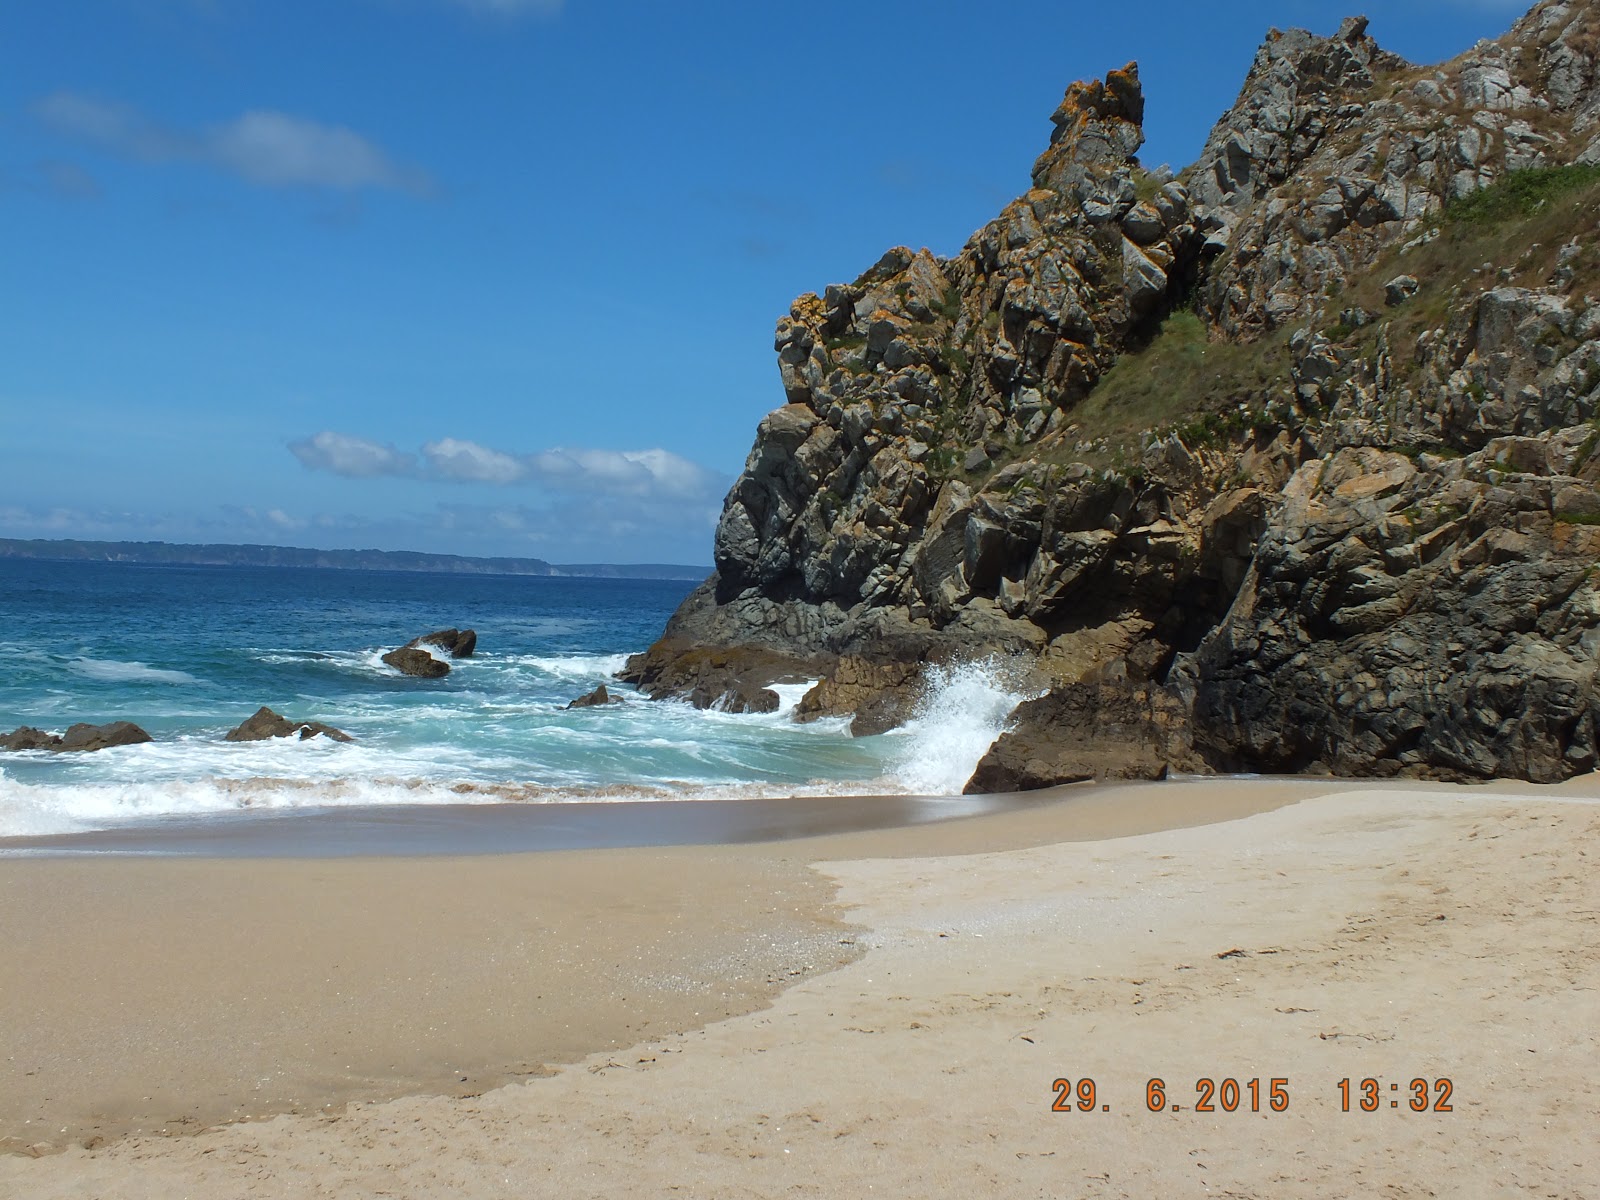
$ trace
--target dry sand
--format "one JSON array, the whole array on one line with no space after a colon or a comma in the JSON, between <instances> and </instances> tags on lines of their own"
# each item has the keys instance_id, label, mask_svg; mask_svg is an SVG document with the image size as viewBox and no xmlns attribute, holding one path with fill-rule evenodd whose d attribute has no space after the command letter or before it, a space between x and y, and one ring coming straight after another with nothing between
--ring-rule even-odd
<instances>
[{"instance_id":1,"label":"dry sand","mask_svg":"<svg viewBox=\"0 0 1600 1200\"><path fill-rule=\"evenodd\" d=\"M0 1196L1594 1196L1600 1193L1600 819L1593 780L1558 789L1196 783L1098 793L1049 808L891 833L855 834L772 846L500 859L305 863L11 862L0 864L6 966L3 1018L31 1012L29 1037L92 1033L44 1063L45 1092L70 1085L71 1064L154 1062L106 1003L112 978L84 967L91 952L126 964L121 942L163 923L192 933L192 908L221 902L230 877L207 873L250 868L261 881L242 888L200 942L232 936L234 956L266 963L252 986L307 1001L301 1021L313 1034L337 1024L317 1016L328 992L308 987L310 968L295 967L297 918L338 949L367 928L376 942L356 960L346 1048L386 1038L396 1058L408 1034L387 1024L418 1007L466 1023L463 1047L501 1027L460 1012L477 994L420 986L415 971L446 950L451 972L490 989L516 927L550 925L548 937L512 965L525 979L560 961L604 1050L550 1076L459 1098L443 1094L358 1103L180 1136L132 1136L39 1158L0 1157ZM828 888L807 890L820 871L836 888L864 954L839 970L807 974L768 1006L697 1029L666 982L687 954L729 1012L753 1007L773 980L829 947L848 955L826 908ZM82 899L97 871L130 868L98 903L103 934L83 945L91 924L61 926L50 943L17 934L24 895L39 897L32 913ZM1261 1111L1195 1113L1196 1079L1261 1080ZM207 1005L162 1031L182 1078L206 1056L250 1057L197 1033L193 1044L172 1030L207 1028ZM1107 1111L1050 1112L1057 1077L1093 1081ZM1409 1081L1450 1079L1452 1112L1411 1112ZM209 996L219 971L198 950L171 974ZM630 1026L614 1024L603 999L649 986ZM473 903L497 897L503 918L473 918L450 898L467 886ZM524 1018L536 1048L520 1061L547 1061L543 1008ZM562 858L575 864L543 893L517 889ZM611 951L631 947L645 957L594 983ZM123 1006L127 1028L151 1021L148 989ZM1287 1112L1267 1112L1267 1091L1275 1078L1287 1079ZM1165 1079L1168 1111L1146 1108L1146 1081ZM606 895L623 917L624 933L610 939L602 912ZM1378 1079L1380 1108L1362 1113L1361 1079ZM1171 826L1300 802L1200 829ZM517 1060L515 1042L497 1044L483 1061ZM564 918L547 915L560 895L579 897ZM659 912L677 913L675 936L662 938ZM1352 1080L1352 1109L1342 1113L1338 1081ZM770 922L779 947L762 959L763 931ZM592 881L637 876L641 891ZM238 1014L246 1022L272 1017L270 1005Z\"/></svg>"}]
</instances>

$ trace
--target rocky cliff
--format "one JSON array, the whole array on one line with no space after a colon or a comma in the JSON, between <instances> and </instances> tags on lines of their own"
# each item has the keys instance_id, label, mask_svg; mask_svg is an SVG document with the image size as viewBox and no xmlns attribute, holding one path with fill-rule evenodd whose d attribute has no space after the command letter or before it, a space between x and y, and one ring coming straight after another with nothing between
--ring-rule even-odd
<instances>
[{"instance_id":1,"label":"rocky cliff","mask_svg":"<svg viewBox=\"0 0 1600 1200\"><path fill-rule=\"evenodd\" d=\"M990 790L1096 776L1159 775L1170 767L1556 779L1595 767L1600 629L1597 410L1600 401L1600 4L1545 0L1503 37L1438 67L1418 67L1380 49L1358 17L1330 36L1272 31L1198 161L1173 179L1140 168L1144 104L1136 65L1067 89L1028 190L949 258L897 248L854 282L800 297L777 326L776 346L786 402L765 418L716 531L716 570L623 676L657 696L746 697L772 681L822 677L799 714L855 713L858 733L890 728L910 711L924 662L1002 654L1024 657L1049 695L1022 708L969 785Z\"/></svg>"}]
</instances>

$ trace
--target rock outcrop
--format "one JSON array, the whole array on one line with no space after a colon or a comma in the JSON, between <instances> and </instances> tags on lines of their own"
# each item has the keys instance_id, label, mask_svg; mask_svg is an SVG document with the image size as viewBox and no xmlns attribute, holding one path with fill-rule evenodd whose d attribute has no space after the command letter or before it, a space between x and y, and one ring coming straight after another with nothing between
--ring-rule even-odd
<instances>
[{"instance_id":1,"label":"rock outcrop","mask_svg":"<svg viewBox=\"0 0 1600 1200\"><path fill-rule=\"evenodd\" d=\"M380 660L403 674L425 678L442 678L450 673L450 664L413 645L409 645L383 654Z\"/></svg>"},{"instance_id":2,"label":"rock outcrop","mask_svg":"<svg viewBox=\"0 0 1600 1200\"><path fill-rule=\"evenodd\" d=\"M318 736L324 736L334 741L348 743L356 739L336 728L320 722L293 722L264 705L239 725L227 733L224 740L232 742L249 742L290 737L306 740Z\"/></svg>"},{"instance_id":3,"label":"rock outcrop","mask_svg":"<svg viewBox=\"0 0 1600 1200\"><path fill-rule=\"evenodd\" d=\"M153 742L151 735L135 724L124 720L100 725L76 722L61 735L53 735L31 727L21 727L9 734L0 736L0 749L11 751L44 750L59 752L90 752L115 747Z\"/></svg>"},{"instance_id":4,"label":"rock outcrop","mask_svg":"<svg viewBox=\"0 0 1600 1200\"><path fill-rule=\"evenodd\" d=\"M964 791L970 794L1009 792L1090 780L1160 780L1173 771L1204 771L1206 763L1193 751L1186 707L1172 693L1149 684L1072 684L1020 705L1013 716L1014 728L1000 737L980 762Z\"/></svg>"},{"instance_id":5,"label":"rock outcrop","mask_svg":"<svg viewBox=\"0 0 1600 1200\"><path fill-rule=\"evenodd\" d=\"M434 646L453 659L470 658L476 650L477 636L473 629L461 630L450 628L419 636L397 649L384 654L380 660L404 674L424 678L440 678L449 674L451 664L435 656L423 647Z\"/></svg>"},{"instance_id":6,"label":"rock outcrop","mask_svg":"<svg viewBox=\"0 0 1600 1200\"><path fill-rule=\"evenodd\" d=\"M1029 189L950 258L895 248L855 282L800 297L777 326L776 347L786 403L766 417L716 530L716 572L624 674L654 696L720 697L780 680L821 678L796 716L855 712L861 734L903 721L927 661L1006 654L1027 658L1055 691L1016 712L1014 733L995 747L972 786L1016 788L1066 779L1207 768L1555 779L1595 766L1600 600L1594 577L1600 395L1600 16L1594 4L1544 0L1506 34L1438 67L1418 67L1382 50L1357 18L1331 36L1272 31L1196 164L1172 178L1139 165L1144 100L1134 65L1067 90Z\"/></svg>"},{"instance_id":7,"label":"rock outcrop","mask_svg":"<svg viewBox=\"0 0 1600 1200\"><path fill-rule=\"evenodd\" d=\"M595 707L603 707L611 705L624 703L620 697L615 697L610 694L606 685L602 684L591 692L575 699L565 706L567 710Z\"/></svg>"},{"instance_id":8,"label":"rock outcrop","mask_svg":"<svg viewBox=\"0 0 1600 1200\"><path fill-rule=\"evenodd\" d=\"M451 658L456 659L471 657L476 650L477 638L476 631L471 629L461 630L450 628L423 635L406 644L406 649L414 649L426 645L436 646L448 653Z\"/></svg>"}]
</instances>

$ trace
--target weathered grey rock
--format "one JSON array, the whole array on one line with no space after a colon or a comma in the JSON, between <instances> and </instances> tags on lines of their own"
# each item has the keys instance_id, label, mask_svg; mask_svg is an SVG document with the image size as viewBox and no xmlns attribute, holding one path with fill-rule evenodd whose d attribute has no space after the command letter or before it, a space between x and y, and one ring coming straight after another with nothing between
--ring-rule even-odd
<instances>
[{"instance_id":1,"label":"weathered grey rock","mask_svg":"<svg viewBox=\"0 0 1600 1200\"><path fill-rule=\"evenodd\" d=\"M1512 777L1549 782L1594 768L1600 715L1600 598L1589 581L1600 530L1562 520L1541 461L1509 457L1537 446L1495 446L1438 470L1417 470L1396 456L1351 449L1304 468L1291 484L1227 618L1174 671L1175 686L1192 701L1195 745L1217 766L1277 772L1326 771L1346 775L1420 775L1460 779Z\"/></svg>"},{"instance_id":2,"label":"weathered grey rock","mask_svg":"<svg viewBox=\"0 0 1600 1200\"><path fill-rule=\"evenodd\" d=\"M1388 307L1398 307L1416 295L1420 282L1412 275L1399 275L1389 280L1385 285L1385 302Z\"/></svg>"},{"instance_id":3,"label":"weathered grey rock","mask_svg":"<svg viewBox=\"0 0 1600 1200\"><path fill-rule=\"evenodd\" d=\"M450 665L424 650L410 646L406 646L382 655L381 661L404 674L424 678L442 678L450 673Z\"/></svg>"},{"instance_id":4,"label":"weathered grey rock","mask_svg":"<svg viewBox=\"0 0 1600 1200\"><path fill-rule=\"evenodd\" d=\"M715 573L624 674L650 694L712 704L781 679L820 679L795 716L853 713L858 734L904 721L922 685L921 665L994 651L1030 661L1057 696L1005 751L1010 787L1088 774L1152 773L1182 757L1185 720L1195 755L1220 767L1551 777L1587 768L1594 687L1585 665L1600 649L1572 563L1591 552L1600 463L1590 422L1600 416L1600 255L1592 206L1574 214L1557 255L1508 227L1505 262L1453 263L1436 242L1453 235L1442 206L1529 166L1579 161L1600 138L1590 12L1563 1L1533 9L1507 38L1426 72L1380 50L1359 18L1329 37L1274 31L1183 184L1141 172L1143 95L1132 67L1068 89L1029 189L948 259L897 247L857 279L796 300L774 337L787 404L765 418L717 528ZM1167 314L1191 297L1204 339L1161 347L1191 357L1182 410L1136 431L1121 423L1130 388L1100 403L1102 380L1119 356L1178 330ZM1095 740L1095 712L1123 732ZM1054 721L1089 750L1049 733Z\"/></svg>"},{"instance_id":5,"label":"weathered grey rock","mask_svg":"<svg viewBox=\"0 0 1600 1200\"><path fill-rule=\"evenodd\" d=\"M334 741L346 743L353 742L354 738L340 730L324 723L311 721L293 722L267 707L263 706L239 725L227 733L224 740L232 742L248 742L290 737L306 740L319 735Z\"/></svg>"}]
</instances>

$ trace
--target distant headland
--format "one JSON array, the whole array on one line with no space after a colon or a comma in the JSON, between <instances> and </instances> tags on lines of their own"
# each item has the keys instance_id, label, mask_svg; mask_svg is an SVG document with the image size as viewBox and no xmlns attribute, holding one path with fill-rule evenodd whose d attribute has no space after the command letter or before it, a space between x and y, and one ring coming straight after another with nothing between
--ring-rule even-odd
<instances>
[{"instance_id":1,"label":"distant headland","mask_svg":"<svg viewBox=\"0 0 1600 1200\"><path fill-rule=\"evenodd\" d=\"M184 544L160 542L117 542L68 539L0 539L0 559L112 562L155 565L254 566L268 567L406 571L436 573L630 579L701 580L709 573L709 567L672 564L555 564L536 558L491 557L483 558L407 551L357 550L330 550L250 544Z\"/></svg>"}]
</instances>

